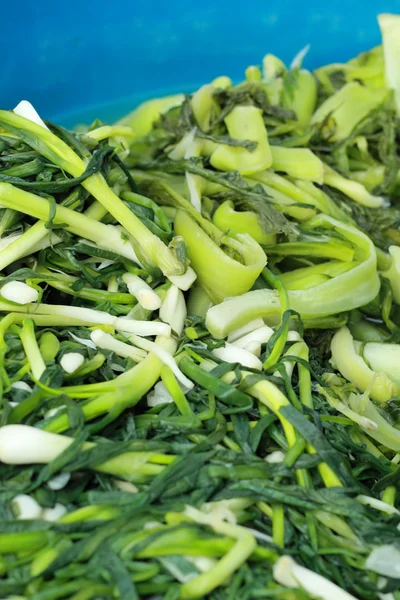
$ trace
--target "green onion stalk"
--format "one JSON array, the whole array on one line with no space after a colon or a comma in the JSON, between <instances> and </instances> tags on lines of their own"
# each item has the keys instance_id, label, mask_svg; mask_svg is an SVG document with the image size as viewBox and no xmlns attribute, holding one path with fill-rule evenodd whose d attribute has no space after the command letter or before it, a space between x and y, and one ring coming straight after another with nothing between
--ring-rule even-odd
<instances>
[{"instance_id":1,"label":"green onion stalk","mask_svg":"<svg viewBox=\"0 0 400 600\"><path fill-rule=\"evenodd\" d=\"M0 462L17 465L40 464L48 464L60 457L74 442L74 438L45 431L26 425L15 425L3 426L0 431ZM137 483L142 483L161 472L165 464L173 463L174 457L169 455L160 455L156 452L131 452L127 451L94 466L94 470L110 474L127 481ZM82 452L88 451L95 452L96 444L87 441L80 447Z\"/></svg>"},{"instance_id":2,"label":"green onion stalk","mask_svg":"<svg viewBox=\"0 0 400 600\"><path fill-rule=\"evenodd\" d=\"M107 290L100 290L88 287L83 287L79 290L74 290L72 285L80 279L66 274L54 273L48 269L39 265L35 271L38 275L37 283L41 282L40 275L44 275L43 281L47 281L48 285L66 294L96 302L110 302L114 304L126 305L126 312L132 309L134 304L134 299L132 295L127 293L109 291Z\"/></svg>"},{"instance_id":3,"label":"green onion stalk","mask_svg":"<svg viewBox=\"0 0 400 600\"><path fill-rule=\"evenodd\" d=\"M84 386L79 386L70 390L66 387L65 393L69 392L72 396L90 391L91 396L94 391L96 395L81 407L85 421L91 421L105 414L108 422L115 420L124 411L135 406L148 392L153 387L160 377L163 366L163 362L155 353L149 352L145 359L121 375L111 382L106 382L103 387L101 383L93 390ZM50 432L59 433L66 431L70 426L68 414L61 414L45 425L45 429ZM176 341L172 338L166 338L159 336L156 340L157 345L172 356L176 348Z\"/></svg>"},{"instance_id":4,"label":"green onion stalk","mask_svg":"<svg viewBox=\"0 0 400 600\"><path fill-rule=\"evenodd\" d=\"M282 424L282 426L290 449L294 449L299 443L299 436L292 424L289 422L281 411L282 408L291 404L287 397L282 393L276 385L267 380L261 380L246 390L249 394L255 397L277 415ZM304 367L300 372L300 396L302 403L310 408L313 408L311 389L311 381L304 372L309 370ZM340 479L330 466L323 462L318 465L318 468L325 484L329 487L334 487L343 485ZM300 484L307 487L309 486L307 473L302 470L298 470L297 476ZM299 345L298 354L299 358L304 359L308 358L308 348L302 341ZM307 451L313 455L316 451L311 444L307 444ZM291 348L288 353L293 356ZM299 363L298 368L300 369L302 365ZM248 372L247 377L252 377ZM294 352L296 356L296 348Z\"/></svg>"},{"instance_id":5,"label":"green onion stalk","mask_svg":"<svg viewBox=\"0 0 400 600\"><path fill-rule=\"evenodd\" d=\"M38 326L92 326L96 325L109 326L110 328L133 333L140 335L156 335L161 332L161 334L169 335L170 331L170 326L162 323L151 321L142 321L131 318L115 317L107 312L90 308L67 305L61 305L41 303L18 304L7 300L0 300L0 312L8 312L14 323L19 323L27 318L31 318Z\"/></svg>"},{"instance_id":6,"label":"green onion stalk","mask_svg":"<svg viewBox=\"0 0 400 600\"><path fill-rule=\"evenodd\" d=\"M52 222L56 225L63 225L67 230L76 235L96 243L99 247L107 249L138 263L137 257L131 245L123 240L122 231L115 226L106 225L75 211L57 204ZM20 238L6 249L6 253L11 253L15 248L15 253L6 259L8 263L23 255L26 251L30 252L32 247L41 240L44 230L48 233L43 223L51 217L51 205L48 200L26 191L19 189L8 183L0 183L0 195L3 205L9 207L40 220L25 234L24 241L26 248L20 248Z\"/></svg>"},{"instance_id":7,"label":"green onion stalk","mask_svg":"<svg viewBox=\"0 0 400 600\"><path fill-rule=\"evenodd\" d=\"M0 270L4 269L15 261L48 247L52 247L61 242L61 238L56 234L54 230L49 230L46 216L46 220L39 220L27 229L20 235L2 250L0 260ZM93 220L100 221L108 212L95 200L83 214ZM72 209L70 196L60 203L67 208ZM133 251L130 257L132 260L139 261ZM21 212L24 213L23 204L18 204L22 208ZM98 238L99 244L101 248L101 238ZM6 211L16 212L10 208ZM71 194L72 199L75 194ZM15 194L13 200L16 201ZM50 207L48 214L50 217ZM127 244L124 244L126 250Z\"/></svg>"},{"instance_id":8,"label":"green onion stalk","mask_svg":"<svg viewBox=\"0 0 400 600\"><path fill-rule=\"evenodd\" d=\"M234 546L220 559L216 565L207 572L197 576L189 582L182 585L180 593L180 598L188 600L194 598L199 598L203 597L218 587L242 565L253 552L256 547L256 541L253 535L247 528L234 525L208 517L195 509L188 508L185 513L199 523L209 523L216 533L231 537L235 540Z\"/></svg>"},{"instance_id":9,"label":"green onion stalk","mask_svg":"<svg viewBox=\"0 0 400 600\"><path fill-rule=\"evenodd\" d=\"M184 275L185 267L164 244L159 238L150 232L147 228L118 197L110 188L101 174L94 174L81 183L118 222L122 224L130 235L134 245L151 265L159 267L164 274L173 276ZM6 130L16 135L23 141L40 152L43 156L74 177L79 177L84 173L86 166L85 162L66 144L54 134L33 122L8 111L0 111L0 122Z\"/></svg>"},{"instance_id":10,"label":"green onion stalk","mask_svg":"<svg viewBox=\"0 0 400 600\"><path fill-rule=\"evenodd\" d=\"M39 380L46 368L46 366L43 358L35 335L34 322L30 319L23 321L22 327L19 331L20 336L28 362L30 366L33 377Z\"/></svg>"}]
</instances>

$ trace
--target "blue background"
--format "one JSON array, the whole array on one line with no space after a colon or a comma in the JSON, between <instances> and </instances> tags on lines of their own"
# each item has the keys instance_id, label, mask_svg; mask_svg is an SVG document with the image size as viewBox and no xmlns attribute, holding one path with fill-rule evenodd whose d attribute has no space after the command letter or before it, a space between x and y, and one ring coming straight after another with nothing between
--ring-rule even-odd
<instances>
[{"instance_id":1,"label":"blue background","mask_svg":"<svg viewBox=\"0 0 400 600\"><path fill-rule=\"evenodd\" d=\"M180 91L189 91L219 75L226 74L237 80L241 78L246 65L260 63L265 52L273 52L288 62L307 44L312 43L305 65L309 67L348 59L357 53L379 43L380 39L376 16L379 12L400 12L400 0L337 0L329 8L324 1L264 0L232 1L214 0L117 0L113 1L73 0L21 0L12 5L3 0L0 27L0 90L2 107L11 108L22 99L29 99L44 118L56 119L67 126L98 117L112 121L132 109L137 103L151 96Z\"/></svg>"}]
</instances>

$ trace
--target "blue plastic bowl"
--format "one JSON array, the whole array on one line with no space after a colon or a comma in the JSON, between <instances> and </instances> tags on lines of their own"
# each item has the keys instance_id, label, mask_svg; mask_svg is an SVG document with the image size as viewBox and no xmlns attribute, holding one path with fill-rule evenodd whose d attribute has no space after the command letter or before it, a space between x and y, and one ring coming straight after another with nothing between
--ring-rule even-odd
<instances>
[{"instance_id":1,"label":"blue plastic bowl","mask_svg":"<svg viewBox=\"0 0 400 600\"><path fill-rule=\"evenodd\" d=\"M21 0L15 4L3 3L0 27L0 90L3 108L12 108L22 99L29 99L44 117L71 126L80 122L90 123L96 117L110 121L115 120L149 97L180 91L190 91L219 75L226 74L239 81L247 65L259 63L266 52L272 52L289 62L297 52L310 42L311 48L305 64L309 67L344 60L379 43L380 37L375 15L381 12L400 12L400 0L338 0L330 6L321 0L296 1L292 0L250 0L246 2L218 0L189 1L185 0L129 0L100 1L71 0L64 2L50 0Z\"/></svg>"}]
</instances>

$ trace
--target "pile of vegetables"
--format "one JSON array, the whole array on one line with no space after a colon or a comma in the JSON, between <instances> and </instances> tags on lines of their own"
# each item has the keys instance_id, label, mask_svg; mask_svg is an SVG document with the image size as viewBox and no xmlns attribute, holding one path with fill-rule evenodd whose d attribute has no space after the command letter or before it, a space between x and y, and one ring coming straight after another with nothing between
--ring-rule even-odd
<instances>
[{"instance_id":1,"label":"pile of vegetables","mask_svg":"<svg viewBox=\"0 0 400 600\"><path fill-rule=\"evenodd\" d=\"M146 102L114 126L96 122L73 133L41 119L29 102L22 102L12 111L0 110L0 598L16 599L180 599L383 600L400 600L400 91L400 16L379 16L383 44L343 64L328 65L311 72L303 68L304 51L287 67L277 56L265 55L261 66L250 66L239 85L222 75L190 95L179 95Z\"/></svg>"}]
</instances>

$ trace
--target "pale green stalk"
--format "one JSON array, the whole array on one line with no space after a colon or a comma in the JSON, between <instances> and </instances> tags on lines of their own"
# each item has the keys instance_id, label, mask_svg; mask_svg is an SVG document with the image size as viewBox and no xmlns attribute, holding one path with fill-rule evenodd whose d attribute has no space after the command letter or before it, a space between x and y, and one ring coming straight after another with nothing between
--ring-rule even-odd
<instances>
[{"instance_id":1,"label":"pale green stalk","mask_svg":"<svg viewBox=\"0 0 400 600\"><path fill-rule=\"evenodd\" d=\"M2 554L12 554L20 552L34 552L52 543L54 539L54 534L50 531L27 531L25 532L0 533L0 546Z\"/></svg>"},{"instance_id":2,"label":"pale green stalk","mask_svg":"<svg viewBox=\"0 0 400 600\"><path fill-rule=\"evenodd\" d=\"M382 272L382 275L389 280L389 282L393 295L393 297L396 303L400 305L400 248L394 245L389 247L389 252L391 259L388 256L387 258L390 262L387 269Z\"/></svg>"},{"instance_id":3,"label":"pale green stalk","mask_svg":"<svg viewBox=\"0 0 400 600\"><path fill-rule=\"evenodd\" d=\"M354 341L348 328L344 326L336 332L331 342L332 361L341 374L361 391L369 393L373 399L379 402L386 402L396 395L397 391L397 386L385 373L373 371L364 360L363 357L358 354L354 345Z\"/></svg>"},{"instance_id":4,"label":"pale green stalk","mask_svg":"<svg viewBox=\"0 0 400 600\"><path fill-rule=\"evenodd\" d=\"M119 125L129 126L134 131L138 137L144 136L151 131L153 123L159 119L160 115L167 111L171 108L176 107L181 105L185 98L184 94L179 94L152 99L144 102L117 123Z\"/></svg>"},{"instance_id":5,"label":"pale green stalk","mask_svg":"<svg viewBox=\"0 0 400 600\"><path fill-rule=\"evenodd\" d=\"M300 400L303 405L313 410L314 405L312 394L312 387L311 374L308 368L300 362L297 363L298 375L298 381ZM326 487L339 487L343 485L338 477L326 462L319 463L317 468ZM309 350L307 344L303 341L299 341L291 346L285 355L298 357L308 362L309 360ZM316 450L311 444L307 443L306 446L308 454L316 454ZM293 370L291 367L291 373Z\"/></svg>"},{"instance_id":6,"label":"pale green stalk","mask_svg":"<svg viewBox=\"0 0 400 600\"><path fill-rule=\"evenodd\" d=\"M107 214L107 210L96 200L92 202L92 204L85 210L84 214L88 217L97 221L101 221L106 215Z\"/></svg>"},{"instance_id":7,"label":"pale green stalk","mask_svg":"<svg viewBox=\"0 0 400 600\"><path fill-rule=\"evenodd\" d=\"M236 540L231 549L218 561L216 565L206 572L183 584L180 591L180 599L187 600L204 597L226 581L248 558L253 552L257 545L253 534L244 527L236 525L229 524L221 520L214 519L208 515L204 515L195 509L187 510L188 515L196 521L208 524L213 528L216 533L230 537Z\"/></svg>"},{"instance_id":8,"label":"pale green stalk","mask_svg":"<svg viewBox=\"0 0 400 600\"><path fill-rule=\"evenodd\" d=\"M278 387L268 380L262 380L245 390L246 392L256 398L273 412L279 419L282 425L289 447L292 447L296 442L297 437L296 432L292 424L281 414L280 409L285 406L291 404L284 394L280 391Z\"/></svg>"},{"instance_id":9,"label":"pale green stalk","mask_svg":"<svg viewBox=\"0 0 400 600\"><path fill-rule=\"evenodd\" d=\"M266 234L261 226L259 217L255 212L249 211L235 211L233 201L227 200L219 205L212 218L213 222L221 232L225 232L230 236L234 236L238 234L246 233L252 236L255 241L261 244L275 244L277 235L273 234Z\"/></svg>"},{"instance_id":10,"label":"pale green stalk","mask_svg":"<svg viewBox=\"0 0 400 600\"><path fill-rule=\"evenodd\" d=\"M54 231L49 231L43 220L40 220L30 227L13 242L0 251L0 270L2 270L17 260L34 253L44 248L58 244L61 240ZM99 222L108 213L101 204L95 200L84 213L84 215Z\"/></svg>"},{"instance_id":11,"label":"pale green stalk","mask_svg":"<svg viewBox=\"0 0 400 600\"><path fill-rule=\"evenodd\" d=\"M57 337L50 331L46 331L40 336L39 343L39 348L43 358L45 361L49 361L54 360L60 349L60 343Z\"/></svg>"},{"instance_id":12,"label":"pale green stalk","mask_svg":"<svg viewBox=\"0 0 400 600\"><path fill-rule=\"evenodd\" d=\"M58 549L52 548L47 547L37 553L30 566L30 572L33 577L37 577L40 573L47 569L54 560L55 560L59 553Z\"/></svg>"},{"instance_id":13,"label":"pale green stalk","mask_svg":"<svg viewBox=\"0 0 400 600\"><path fill-rule=\"evenodd\" d=\"M101 141L108 138L117 136L118 137L122 137L135 138L136 136L135 132L130 127L119 125L110 126L106 125L97 128L86 133L85 132L85 136L97 141Z\"/></svg>"},{"instance_id":14,"label":"pale green stalk","mask_svg":"<svg viewBox=\"0 0 400 600\"><path fill-rule=\"evenodd\" d=\"M283 146L271 146L272 158L272 168L276 171L281 171L287 173L288 175L297 179L302 179L315 182L319 184L323 184L323 177L324 173L322 161L310 150L306 148L287 148Z\"/></svg>"},{"instance_id":15,"label":"pale green stalk","mask_svg":"<svg viewBox=\"0 0 400 600\"><path fill-rule=\"evenodd\" d=\"M66 314L61 314L57 313L51 314L36 314L33 312L15 312L17 310L25 311L28 306L7 305L5 301L0 301L0 312L8 312L7 316L11 316L14 323L18 324L23 322L26 319L32 319L36 326L45 327L61 327L84 326L90 327L99 322L97 321L83 319L78 316L74 316ZM102 325L106 325L109 323L105 323ZM14 312L9 312L10 310Z\"/></svg>"},{"instance_id":16,"label":"pale green stalk","mask_svg":"<svg viewBox=\"0 0 400 600\"><path fill-rule=\"evenodd\" d=\"M224 120L230 136L237 139L245 139L257 142L257 147L251 152L245 148L235 147L219 144L212 154L210 159L211 165L217 169L225 171L234 170L246 174L257 172L270 167L272 163L272 157L266 128L263 119L261 109L251 105L245 106L236 105L229 113Z\"/></svg>"},{"instance_id":17,"label":"pale green stalk","mask_svg":"<svg viewBox=\"0 0 400 600\"><path fill-rule=\"evenodd\" d=\"M356 82L352 82L345 85L321 104L312 117L311 124L316 125L322 125L328 117L331 124L326 125L326 131L325 136L332 141L338 141L343 140L349 137L355 128L364 118L381 104L387 96L387 91L384 89L373 89L367 88Z\"/></svg>"},{"instance_id":18,"label":"pale green stalk","mask_svg":"<svg viewBox=\"0 0 400 600\"><path fill-rule=\"evenodd\" d=\"M293 92L284 96L283 101L285 107L295 112L300 130L304 130L308 127L317 102L318 92L317 83L314 75L305 69L301 69L296 76L296 83Z\"/></svg>"},{"instance_id":19,"label":"pale green stalk","mask_svg":"<svg viewBox=\"0 0 400 600\"><path fill-rule=\"evenodd\" d=\"M11 465L49 464L55 460L74 443L74 438L54 433L28 425L11 424L0 427L0 463ZM147 481L151 477L160 473L166 465L170 464L175 460L175 456L162 454L152 451L132 451L128 450L99 464L88 467L96 471L110 474L124 480L138 483ZM98 444L91 442L84 442L80 451L87 451L94 450Z\"/></svg>"},{"instance_id":20,"label":"pale green stalk","mask_svg":"<svg viewBox=\"0 0 400 600\"><path fill-rule=\"evenodd\" d=\"M39 381L46 368L46 366L42 356L36 339L33 320L29 319L23 321L22 329L20 331L20 336L28 362L29 362L33 377Z\"/></svg>"},{"instance_id":21,"label":"pale green stalk","mask_svg":"<svg viewBox=\"0 0 400 600\"><path fill-rule=\"evenodd\" d=\"M400 390L400 374L399 370L400 362L400 344L394 344L374 342L367 342L362 348L362 356L370 366L372 370L378 373L385 373L391 381L393 381L398 387Z\"/></svg>"},{"instance_id":22,"label":"pale green stalk","mask_svg":"<svg viewBox=\"0 0 400 600\"><path fill-rule=\"evenodd\" d=\"M266 192L271 191L273 197L274 197L272 189L286 196L292 202L314 206L323 212L328 212L326 203L323 198L319 199L307 192L301 189L288 179L270 170L265 170L251 175L251 179L255 180L266 186ZM278 197L278 204L279 202L279 195Z\"/></svg>"},{"instance_id":23,"label":"pale green stalk","mask_svg":"<svg viewBox=\"0 0 400 600\"><path fill-rule=\"evenodd\" d=\"M45 226L44 221L38 221L24 232L20 237L0 251L0 269L1 271L15 261L32 253L35 251L53 243L58 243L60 240L56 234L50 234L52 238L48 240L48 243L44 243L44 238L49 235L49 231Z\"/></svg>"},{"instance_id":24,"label":"pale green stalk","mask_svg":"<svg viewBox=\"0 0 400 600\"><path fill-rule=\"evenodd\" d=\"M313 408L313 403L311 386L312 384L310 370L300 362L297 362L299 392L301 403L309 408ZM291 346L285 355L296 356L308 362L309 360L309 350L307 344L303 341L299 341Z\"/></svg>"},{"instance_id":25,"label":"pale green stalk","mask_svg":"<svg viewBox=\"0 0 400 600\"><path fill-rule=\"evenodd\" d=\"M260 182L267 193L277 204L281 206L281 211L299 221L307 221L316 215L316 209L334 218L344 222L350 222L349 216L337 206L334 201L311 181L299 178L291 180L287 177L284 177L270 170L267 170L250 175L246 182L250 183L256 181ZM308 206L302 206L300 204L307 204Z\"/></svg>"},{"instance_id":26,"label":"pale green stalk","mask_svg":"<svg viewBox=\"0 0 400 600\"><path fill-rule=\"evenodd\" d=\"M73 523L81 521L94 520L110 520L116 518L121 515L121 508L108 505L92 505L84 506L65 514L58 520L62 523Z\"/></svg>"},{"instance_id":27,"label":"pale green stalk","mask_svg":"<svg viewBox=\"0 0 400 600\"><path fill-rule=\"evenodd\" d=\"M388 486L384 491L382 495L382 501L393 506L395 506L396 497L397 493L397 489L396 486Z\"/></svg>"},{"instance_id":28,"label":"pale green stalk","mask_svg":"<svg viewBox=\"0 0 400 600\"><path fill-rule=\"evenodd\" d=\"M78 236L95 242L99 247L107 249L136 262L139 262L131 245L122 239L122 233L119 228L111 225L106 225L68 208L63 206L57 205L53 222L56 224L66 224L69 231ZM49 217L50 211L50 205L47 200L31 193L19 189L7 183L0 183L0 202L5 206L12 207L19 211L36 218L42 221L46 221ZM44 233L44 225L37 224L37 231Z\"/></svg>"},{"instance_id":29,"label":"pale green stalk","mask_svg":"<svg viewBox=\"0 0 400 600\"><path fill-rule=\"evenodd\" d=\"M323 283L334 277L341 275L349 271L359 264L358 262L331 261L324 263L315 265L308 267L301 268L279 274L279 278L287 290L296 290L306 289L310 287L315 287L316 284Z\"/></svg>"},{"instance_id":30,"label":"pale green stalk","mask_svg":"<svg viewBox=\"0 0 400 600\"><path fill-rule=\"evenodd\" d=\"M346 272L310 289L288 291L290 308L299 312L303 318L308 319L326 316L354 309L364 305L373 300L379 292L380 283L376 266L376 252L373 244L367 236L353 227L337 221L325 215L319 215L311 220L308 225L309 230L322 227L339 233L355 246L358 265ZM265 289L250 292L228 300L209 309L206 318L206 325L212 335L218 339L223 338L233 331L243 326L250 321L259 317L276 319L281 309L279 296L275 290Z\"/></svg>"},{"instance_id":31,"label":"pale green stalk","mask_svg":"<svg viewBox=\"0 0 400 600\"><path fill-rule=\"evenodd\" d=\"M105 382L114 385L114 389L110 391L103 393L82 406L82 410L86 421L88 421L110 412L116 417L126 409L135 406L148 392L155 384L160 376L163 364L158 356L150 352L144 360L111 382ZM61 433L69 428L69 420L67 415L61 415L51 421L45 428L46 430L57 433ZM175 352L177 345L176 341L170 338L157 337L155 342L171 354Z\"/></svg>"},{"instance_id":32,"label":"pale green stalk","mask_svg":"<svg viewBox=\"0 0 400 600\"><path fill-rule=\"evenodd\" d=\"M330 406L356 423L366 432L376 429L376 424L369 419L359 414L354 411L347 405L330 394L318 384L317 388L320 394L324 396L328 402Z\"/></svg>"},{"instance_id":33,"label":"pale green stalk","mask_svg":"<svg viewBox=\"0 0 400 600\"><path fill-rule=\"evenodd\" d=\"M273 538L274 544L280 548L284 548L285 543L284 538L284 529L285 519L284 506L281 504L272 504L272 526Z\"/></svg>"},{"instance_id":34,"label":"pale green stalk","mask_svg":"<svg viewBox=\"0 0 400 600\"><path fill-rule=\"evenodd\" d=\"M371 400L370 400L363 395L350 394L349 400L350 406L354 411L370 420L376 424L378 428L365 431L366 434L387 448L398 453L400 452L400 431L391 425L389 423L380 413Z\"/></svg>"},{"instance_id":35,"label":"pale green stalk","mask_svg":"<svg viewBox=\"0 0 400 600\"><path fill-rule=\"evenodd\" d=\"M330 513L323 511L316 511L315 514L316 518L327 527L339 535L354 542L358 546L364 546L345 520L332 513Z\"/></svg>"},{"instance_id":36,"label":"pale green stalk","mask_svg":"<svg viewBox=\"0 0 400 600\"><path fill-rule=\"evenodd\" d=\"M184 416L194 416L194 414L174 374L168 366L165 364L161 370L161 379L164 384L166 388L173 398L180 413Z\"/></svg>"},{"instance_id":37,"label":"pale green stalk","mask_svg":"<svg viewBox=\"0 0 400 600\"><path fill-rule=\"evenodd\" d=\"M177 234L182 236L185 242L192 265L197 275L199 284L203 287L212 301L218 302L227 297L237 295L247 291L251 288L265 265L267 260L264 252L257 242L248 234L239 234L234 238L226 236L210 223L206 226L211 236L185 211L179 210L175 219L175 230ZM223 248L211 238L218 234L220 243L230 247L241 256L243 262L239 262L224 252Z\"/></svg>"},{"instance_id":38,"label":"pale green stalk","mask_svg":"<svg viewBox=\"0 0 400 600\"><path fill-rule=\"evenodd\" d=\"M159 266L165 275L182 275L186 269L159 238L150 232L147 228L118 197L109 186L101 174L97 173L84 180L82 184L103 206L118 222L122 224L131 236L136 245L149 263L155 266ZM81 176L86 168L85 162L66 144L60 139L49 131L27 119L8 111L0 111L0 122L8 130L16 134L26 143L31 146L49 160L75 177Z\"/></svg>"},{"instance_id":39,"label":"pale green stalk","mask_svg":"<svg viewBox=\"0 0 400 600\"><path fill-rule=\"evenodd\" d=\"M198 286L195 286L190 289L189 296L187 303L187 311L189 316L195 315L200 317L205 318L208 309L212 306L212 302L204 289Z\"/></svg>"},{"instance_id":40,"label":"pale green stalk","mask_svg":"<svg viewBox=\"0 0 400 600\"><path fill-rule=\"evenodd\" d=\"M380 196L376 196L370 193L361 183L344 177L329 166L324 164L323 167L323 183L340 191L354 201L363 206L370 208L378 208L384 205L384 198Z\"/></svg>"}]
</instances>

